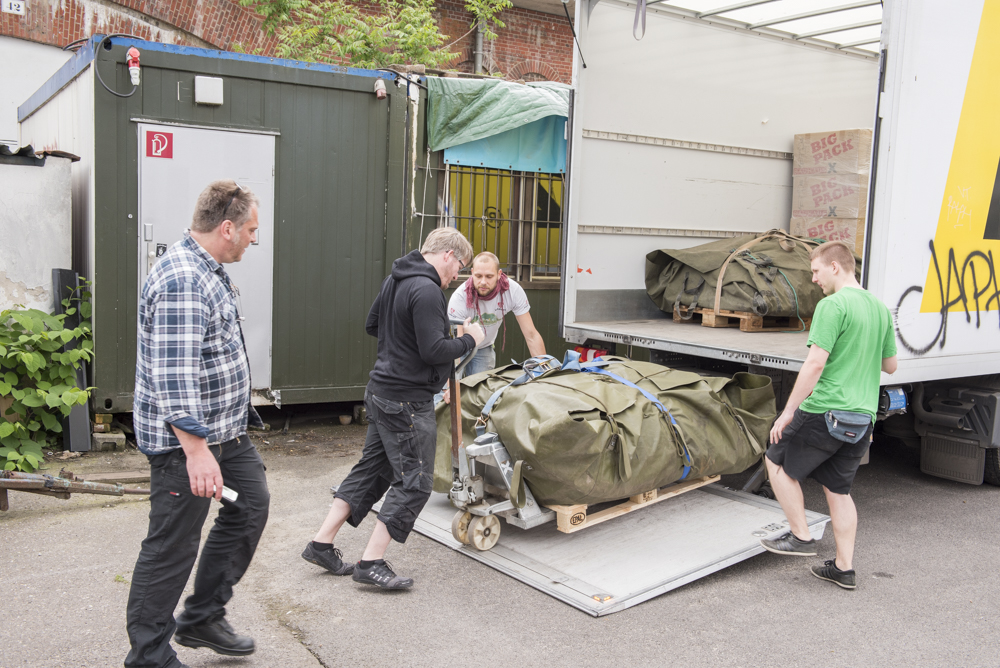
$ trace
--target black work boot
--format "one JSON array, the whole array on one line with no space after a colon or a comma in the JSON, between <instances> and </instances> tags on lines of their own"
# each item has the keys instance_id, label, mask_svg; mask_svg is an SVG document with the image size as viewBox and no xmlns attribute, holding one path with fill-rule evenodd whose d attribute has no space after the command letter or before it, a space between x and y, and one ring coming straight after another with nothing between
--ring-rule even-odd
<instances>
[{"instance_id":1,"label":"black work boot","mask_svg":"<svg viewBox=\"0 0 1000 668\"><path fill-rule=\"evenodd\" d=\"M352 578L356 582L375 585L382 588L394 590L410 589L413 584L412 578L404 578L395 574L389 563L379 559L366 569L362 569L360 564L355 566Z\"/></svg>"},{"instance_id":2,"label":"black work boot","mask_svg":"<svg viewBox=\"0 0 1000 668\"><path fill-rule=\"evenodd\" d=\"M311 563L322 567L335 575L341 576L345 575L349 575L353 572L355 567L353 563L344 563L342 560L342 553L338 548L333 548L323 551L318 550L314 547L312 542L309 542L301 555L303 559Z\"/></svg>"},{"instance_id":3,"label":"black work boot","mask_svg":"<svg viewBox=\"0 0 1000 668\"><path fill-rule=\"evenodd\" d=\"M816 556L816 539L811 539L807 541L803 541L790 532L788 532L773 539L761 539L760 542L765 549L773 553L794 556Z\"/></svg>"},{"instance_id":4,"label":"black work boot","mask_svg":"<svg viewBox=\"0 0 1000 668\"><path fill-rule=\"evenodd\" d=\"M215 618L200 624L175 632L174 640L179 644L191 648L197 648L206 647L220 654L231 656L245 656L255 653L255 644L252 638L236 634L222 613Z\"/></svg>"}]
</instances>

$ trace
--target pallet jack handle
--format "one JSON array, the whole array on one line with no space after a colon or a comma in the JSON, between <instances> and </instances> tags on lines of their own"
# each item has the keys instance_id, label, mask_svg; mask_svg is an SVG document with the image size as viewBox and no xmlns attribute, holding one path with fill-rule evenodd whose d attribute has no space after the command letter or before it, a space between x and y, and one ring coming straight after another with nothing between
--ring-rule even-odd
<instances>
[{"instance_id":1,"label":"pallet jack handle","mask_svg":"<svg viewBox=\"0 0 1000 668\"><path fill-rule=\"evenodd\" d=\"M452 364L449 377L450 405L450 417L453 460L458 459L462 443L460 387L458 381L458 373L466 367L476 352L475 347L462 357L458 365ZM464 320L450 319L451 330L455 339L464 335Z\"/></svg>"}]
</instances>

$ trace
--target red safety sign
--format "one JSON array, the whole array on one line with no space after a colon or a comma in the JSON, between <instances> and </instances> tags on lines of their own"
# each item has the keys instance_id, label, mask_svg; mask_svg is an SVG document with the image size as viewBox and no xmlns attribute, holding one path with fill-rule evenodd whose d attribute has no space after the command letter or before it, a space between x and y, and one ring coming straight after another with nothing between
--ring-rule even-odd
<instances>
[{"instance_id":1,"label":"red safety sign","mask_svg":"<svg viewBox=\"0 0 1000 668\"><path fill-rule=\"evenodd\" d=\"M158 131L147 131L146 136L146 157L168 158L172 158L173 142L173 133Z\"/></svg>"}]
</instances>

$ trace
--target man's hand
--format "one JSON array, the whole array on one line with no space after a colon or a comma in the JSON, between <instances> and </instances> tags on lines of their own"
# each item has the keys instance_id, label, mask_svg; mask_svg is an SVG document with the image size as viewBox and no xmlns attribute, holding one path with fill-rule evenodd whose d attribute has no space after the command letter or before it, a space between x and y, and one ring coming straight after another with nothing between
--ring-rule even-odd
<instances>
[{"instance_id":1,"label":"man's hand","mask_svg":"<svg viewBox=\"0 0 1000 668\"><path fill-rule=\"evenodd\" d=\"M205 439L186 432L171 425L185 453L190 486L193 494L200 497L213 497L221 501L224 483L219 465L208 447Z\"/></svg>"},{"instance_id":2,"label":"man's hand","mask_svg":"<svg viewBox=\"0 0 1000 668\"><path fill-rule=\"evenodd\" d=\"M222 491L224 483L218 463L206 446L204 449L192 454L187 454L187 471L192 492L195 496L204 497L213 497L217 500L221 500Z\"/></svg>"},{"instance_id":3,"label":"man's hand","mask_svg":"<svg viewBox=\"0 0 1000 668\"><path fill-rule=\"evenodd\" d=\"M475 347L478 347L484 340L486 335L485 330L481 324L482 323L471 324L471 317L466 319L463 324L464 332L469 334L475 339Z\"/></svg>"},{"instance_id":4,"label":"man's hand","mask_svg":"<svg viewBox=\"0 0 1000 668\"><path fill-rule=\"evenodd\" d=\"M770 432L770 443L777 444L781 437L784 430L792 420L794 416L794 410L790 413L783 411L775 421Z\"/></svg>"},{"instance_id":5,"label":"man's hand","mask_svg":"<svg viewBox=\"0 0 1000 668\"><path fill-rule=\"evenodd\" d=\"M445 387L443 394L443 399L442 399L445 404L450 404L450 382L449 385Z\"/></svg>"}]
</instances>

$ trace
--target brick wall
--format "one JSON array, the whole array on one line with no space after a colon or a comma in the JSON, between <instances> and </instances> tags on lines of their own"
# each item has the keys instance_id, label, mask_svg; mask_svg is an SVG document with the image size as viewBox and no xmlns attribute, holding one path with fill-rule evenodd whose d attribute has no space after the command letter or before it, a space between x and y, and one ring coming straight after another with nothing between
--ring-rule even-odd
<instances>
[{"instance_id":1,"label":"brick wall","mask_svg":"<svg viewBox=\"0 0 1000 668\"><path fill-rule=\"evenodd\" d=\"M543 80L571 82L573 51L573 36L565 16L552 15L514 7L503 12L500 17L507 26L496 31L498 36L493 42L484 41L483 71L502 74L508 79ZM452 0L437 0L437 17L441 32L453 40L461 38L451 49L462 54L451 63L451 69L467 72L473 72L475 38L474 33L470 33L471 15L465 11L463 2Z\"/></svg>"},{"instance_id":2,"label":"brick wall","mask_svg":"<svg viewBox=\"0 0 1000 668\"><path fill-rule=\"evenodd\" d=\"M75 40L97 34L126 33L151 41L228 50L237 41L248 51L259 49L266 54L273 52L274 40L265 36L260 29L261 18L229 0L71 0L29 0L26 17L0 12L0 34L61 47Z\"/></svg>"},{"instance_id":3,"label":"brick wall","mask_svg":"<svg viewBox=\"0 0 1000 668\"><path fill-rule=\"evenodd\" d=\"M273 55L276 41L260 30L261 18L231 0L28 0L27 16L0 13L0 34L46 44L61 46L94 34L127 33L151 41L228 50L238 42L245 51ZM507 26L497 31L498 39L484 43L484 71L502 74L510 79L570 81L573 52L572 34L565 17L512 7L500 16ZM449 68L465 72L473 72L475 35L470 32L471 17L461 0L438 0L436 16L441 31L455 43L450 50L460 53Z\"/></svg>"}]
</instances>

